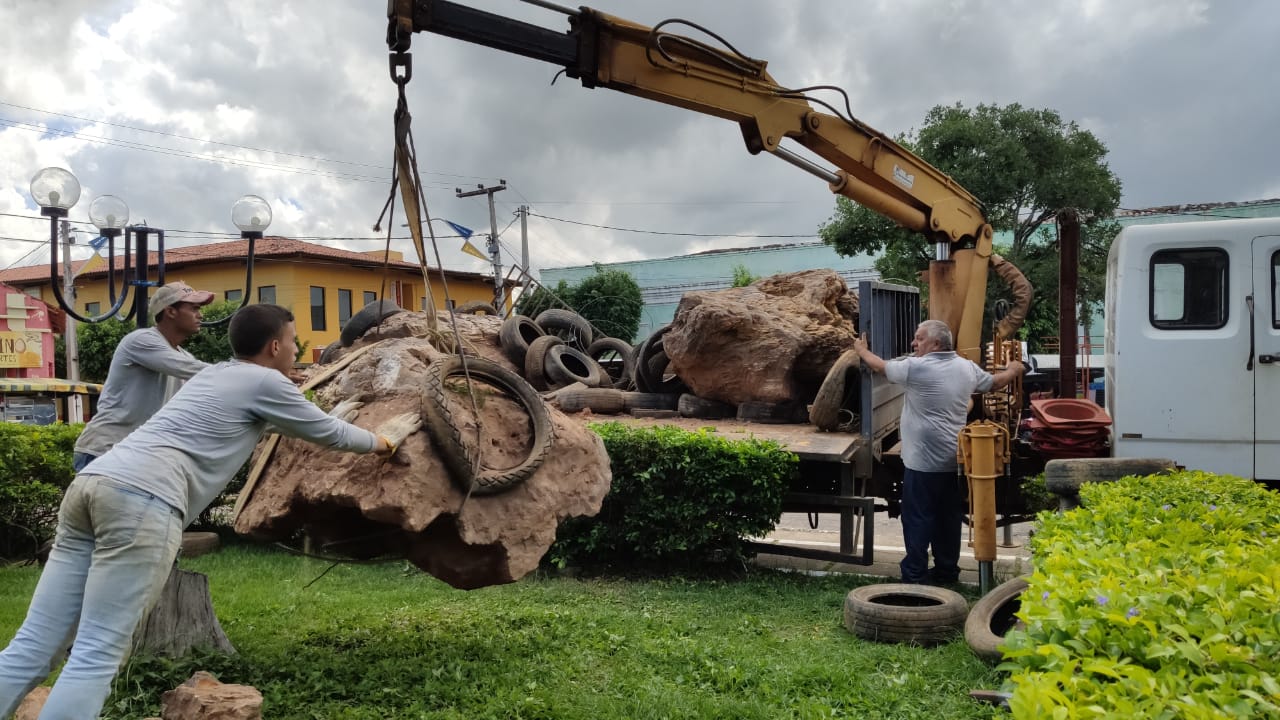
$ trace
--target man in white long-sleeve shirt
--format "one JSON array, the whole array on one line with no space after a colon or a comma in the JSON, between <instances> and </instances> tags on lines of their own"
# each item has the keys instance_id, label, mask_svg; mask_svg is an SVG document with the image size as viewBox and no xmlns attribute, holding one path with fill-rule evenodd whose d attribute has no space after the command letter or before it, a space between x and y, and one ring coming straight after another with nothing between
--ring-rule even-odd
<instances>
[{"instance_id":1,"label":"man in white long-sleeve shirt","mask_svg":"<svg viewBox=\"0 0 1280 720\"><path fill-rule=\"evenodd\" d=\"M291 369L297 345L292 313L280 306L259 304L241 309L230 323L229 336L236 358L202 370L151 418L75 478L62 501L54 546L32 599L28 615L9 646L0 653L0 718L7 717L29 690L44 678L65 637L79 619L72 651L42 710L41 718L96 718L109 692L112 678L128 652L133 632L148 607L158 599L181 542L182 529L218 495L249 456L266 429L340 450L389 456L420 423L416 414L399 415L381 426L376 434L343 420L360 404L343 402L329 415L307 400L285 374Z\"/></svg>"},{"instance_id":2,"label":"man in white long-sleeve shirt","mask_svg":"<svg viewBox=\"0 0 1280 720\"><path fill-rule=\"evenodd\" d=\"M179 346L201 329L201 308L214 300L213 292L195 290L180 281L160 287L148 303L148 312L155 324L151 327L137 329L124 337L114 351L104 386L98 402L97 412L77 439L73 460L73 470L78 473L157 412L185 381L209 366Z\"/></svg>"}]
</instances>

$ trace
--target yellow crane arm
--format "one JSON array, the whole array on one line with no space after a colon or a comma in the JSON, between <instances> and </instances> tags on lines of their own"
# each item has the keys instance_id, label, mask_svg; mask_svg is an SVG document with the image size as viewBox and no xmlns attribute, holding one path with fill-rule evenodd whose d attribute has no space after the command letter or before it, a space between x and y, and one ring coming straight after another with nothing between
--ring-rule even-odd
<instances>
[{"instance_id":1,"label":"yellow crane arm","mask_svg":"<svg viewBox=\"0 0 1280 720\"><path fill-rule=\"evenodd\" d=\"M387 44L394 53L407 52L413 32L432 32L562 66L567 74L589 88L604 87L738 123L749 153L768 152L826 181L829 189L879 213L938 244L937 260L931 268L931 316L946 320L956 332L957 350L981 363L978 347L992 233L979 200L955 181L890 138L853 117L846 99L844 111L812 97L812 91L833 88L787 88L768 75L767 62L745 56L720 39L721 46L662 30L669 25L699 26L675 19L649 27L587 8L568 9L540 0L525 1L567 14L570 30L559 32L443 0L390 0ZM786 137L835 166L833 171L781 145ZM815 103L832 112L815 110ZM966 251L952 260L953 252Z\"/></svg>"}]
</instances>

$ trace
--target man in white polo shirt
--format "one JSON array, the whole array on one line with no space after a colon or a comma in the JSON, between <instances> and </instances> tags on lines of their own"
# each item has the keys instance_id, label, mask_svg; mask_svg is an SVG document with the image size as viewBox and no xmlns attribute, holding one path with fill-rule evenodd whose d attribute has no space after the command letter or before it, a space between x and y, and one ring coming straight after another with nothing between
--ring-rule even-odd
<instances>
[{"instance_id":1,"label":"man in white polo shirt","mask_svg":"<svg viewBox=\"0 0 1280 720\"><path fill-rule=\"evenodd\" d=\"M900 565L902 582L948 584L958 581L962 517L965 509L957 475L957 439L965 424L969 400L974 393L1003 388L1024 371L1020 361L993 375L954 351L951 329L941 320L927 320L919 324L913 340L914 356L885 361L868 349L865 336L855 339L854 347L864 365L873 372L882 372L890 382L906 386L906 394L900 422L901 456L905 469L902 496L902 523L906 554ZM934 567L929 569L929 549L933 551Z\"/></svg>"}]
</instances>

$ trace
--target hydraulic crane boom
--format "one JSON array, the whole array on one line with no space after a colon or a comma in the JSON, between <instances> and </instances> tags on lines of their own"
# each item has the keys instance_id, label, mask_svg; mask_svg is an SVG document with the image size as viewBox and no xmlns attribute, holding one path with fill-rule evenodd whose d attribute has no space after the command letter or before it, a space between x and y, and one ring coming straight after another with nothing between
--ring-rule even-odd
<instances>
[{"instance_id":1,"label":"hydraulic crane boom","mask_svg":"<svg viewBox=\"0 0 1280 720\"><path fill-rule=\"evenodd\" d=\"M566 74L589 88L603 87L737 122L750 153L768 152L826 181L829 189L920 233L936 244L938 259L930 266L931 316L947 321L956 333L957 351L981 363L979 345L992 233L978 199L946 175L888 137L854 118L845 100L845 113L807 94L823 88L788 88L776 82L766 70L767 62L748 57L725 43L723 48L661 30L664 25L681 24L702 30L686 21L670 20L651 28L587 8L565 9L540 0L525 1L568 14L570 30L558 32L443 0L389 0L388 46L396 54L407 52L413 32L436 33L562 66ZM837 168L831 171L781 145L787 137ZM814 103L832 112L814 110Z\"/></svg>"}]
</instances>

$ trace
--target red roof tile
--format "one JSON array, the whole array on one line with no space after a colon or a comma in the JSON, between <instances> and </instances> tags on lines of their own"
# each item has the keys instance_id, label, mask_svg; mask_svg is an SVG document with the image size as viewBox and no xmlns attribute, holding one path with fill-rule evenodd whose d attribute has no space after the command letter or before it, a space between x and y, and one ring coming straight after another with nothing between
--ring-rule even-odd
<instances>
[{"instance_id":1,"label":"red roof tile","mask_svg":"<svg viewBox=\"0 0 1280 720\"><path fill-rule=\"evenodd\" d=\"M255 242L255 260L270 258L274 259L295 258L379 268L384 264L380 256L325 246L282 237L268 236ZM191 266L246 258L249 242L244 239L200 245L165 248L165 271ZM49 267L47 263L0 271L0 282L23 285L49 281ZM388 267L400 270L418 270L418 263L392 260ZM485 278L484 274L449 270L445 271L450 276L477 279ZM90 271L79 277L103 277L108 270L105 266ZM112 258L116 271L123 271L124 255L117 255ZM158 263L158 252L149 252L148 265L154 268ZM74 275L89 260L72 262ZM60 274L64 270L59 263Z\"/></svg>"}]
</instances>

